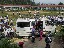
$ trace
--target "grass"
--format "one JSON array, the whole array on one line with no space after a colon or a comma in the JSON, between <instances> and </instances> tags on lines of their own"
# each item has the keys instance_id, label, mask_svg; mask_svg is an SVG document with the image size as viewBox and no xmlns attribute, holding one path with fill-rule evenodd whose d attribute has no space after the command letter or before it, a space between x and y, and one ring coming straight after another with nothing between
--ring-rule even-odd
<instances>
[{"instance_id":1,"label":"grass","mask_svg":"<svg viewBox=\"0 0 64 48\"><path fill-rule=\"evenodd\" d=\"M7 13L3 11L3 14L2 11L0 11L0 16L5 16L9 13Z\"/></svg>"},{"instance_id":2,"label":"grass","mask_svg":"<svg viewBox=\"0 0 64 48\"><path fill-rule=\"evenodd\" d=\"M58 15L60 13L56 13L60 11L41 11L40 9L39 13L41 16L44 15ZM29 15L28 11L20 11L20 15L21 14ZM12 12L5 12L8 14L12 15L14 13ZM35 11L31 11L31 13L29 14L34 15ZM17 12L13 12L15 13L16 16L17 14Z\"/></svg>"}]
</instances>

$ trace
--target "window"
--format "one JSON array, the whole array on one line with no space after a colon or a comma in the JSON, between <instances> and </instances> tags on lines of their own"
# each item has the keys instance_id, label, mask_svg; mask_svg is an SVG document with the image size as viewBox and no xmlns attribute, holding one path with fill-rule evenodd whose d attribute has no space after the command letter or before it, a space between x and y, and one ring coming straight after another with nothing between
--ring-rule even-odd
<instances>
[{"instance_id":1,"label":"window","mask_svg":"<svg viewBox=\"0 0 64 48\"><path fill-rule=\"evenodd\" d=\"M18 22L17 25L17 27L30 27L30 22Z\"/></svg>"}]
</instances>

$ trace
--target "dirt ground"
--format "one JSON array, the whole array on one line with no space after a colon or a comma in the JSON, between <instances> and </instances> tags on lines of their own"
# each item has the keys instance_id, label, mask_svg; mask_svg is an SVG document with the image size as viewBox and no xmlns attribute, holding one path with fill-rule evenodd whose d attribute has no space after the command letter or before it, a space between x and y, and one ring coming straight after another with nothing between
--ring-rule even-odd
<instances>
[{"instance_id":1,"label":"dirt ground","mask_svg":"<svg viewBox=\"0 0 64 48\"><path fill-rule=\"evenodd\" d=\"M39 42L39 37L38 36L35 40L35 43L32 43L31 41L31 37L30 39L24 38L26 39L15 39L16 44L17 43L21 41L21 42L25 42L24 43L23 47L26 48L45 48L46 44L45 41L45 37L42 37L44 38L40 41ZM58 45L55 41L54 43L54 37L52 43L50 43L50 47L53 48L62 48L59 43Z\"/></svg>"}]
</instances>

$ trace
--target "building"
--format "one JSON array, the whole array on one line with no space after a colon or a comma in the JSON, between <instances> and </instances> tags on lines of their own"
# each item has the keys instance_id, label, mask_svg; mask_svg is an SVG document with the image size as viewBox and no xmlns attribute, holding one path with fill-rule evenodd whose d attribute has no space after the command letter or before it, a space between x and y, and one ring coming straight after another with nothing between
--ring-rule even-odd
<instances>
[{"instance_id":1,"label":"building","mask_svg":"<svg viewBox=\"0 0 64 48\"><path fill-rule=\"evenodd\" d=\"M41 10L64 10L64 5L41 5L39 6Z\"/></svg>"},{"instance_id":2,"label":"building","mask_svg":"<svg viewBox=\"0 0 64 48\"><path fill-rule=\"evenodd\" d=\"M0 5L0 9L2 9L6 11L7 11L14 10L12 11L19 10L26 10L30 8L32 6L30 5Z\"/></svg>"},{"instance_id":3,"label":"building","mask_svg":"<svg viewBox=\"0 0 64 48\"><path fill-rule=\"evenodd\" d=\"M37 10L55 10L53 11L58 10L60 10L58 11L64 10L64 5L57 5L53 4L47 5L49 4L44 4L42 5L35 6L27 5L0 5L0 11L2 9L6 11L14 10L12 11L19 10L30 10L28 9Z\"/></svg>"}]
</instances>

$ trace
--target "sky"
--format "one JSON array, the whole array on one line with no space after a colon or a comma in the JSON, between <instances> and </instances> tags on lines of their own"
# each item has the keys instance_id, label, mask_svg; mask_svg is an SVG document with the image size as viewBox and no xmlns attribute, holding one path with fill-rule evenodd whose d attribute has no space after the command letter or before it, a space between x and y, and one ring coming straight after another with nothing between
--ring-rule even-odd
<instances>
[{"instance_id":1,"label":"sky","mask_svg":"<svg viewBox=\"0 0 64 48\"><path fill-rule=\"evenodd\" d=\"M64 3L64 0L34 0L37 4L38 2L42 3L51 4L49 3L58 4L60 2Z\"/></svg>"}]
</instances>

